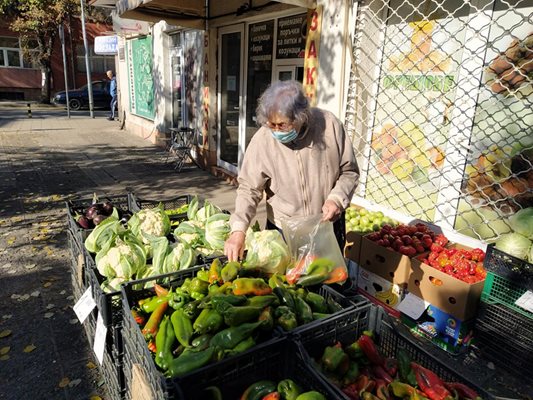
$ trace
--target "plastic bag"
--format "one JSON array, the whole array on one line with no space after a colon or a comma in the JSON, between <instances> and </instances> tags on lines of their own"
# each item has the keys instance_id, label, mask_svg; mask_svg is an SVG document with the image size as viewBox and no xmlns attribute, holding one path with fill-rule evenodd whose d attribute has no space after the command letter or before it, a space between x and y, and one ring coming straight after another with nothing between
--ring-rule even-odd
<instances>
[{"instance_id":1,"label":"plastic bag","mask_svg":"<svg viewBox=\"0 0 533 400\"><path fill-rule=\"evenodd\" d=\"M322 283L344 283L348 276L348 272L344 258L340 250L333 228L333 223L329 221L321 221L322 214L305 217L295 217L282 221L282 231L289 248L290 253L295 262L291 268L287 270L286 275L287 281L291 284L297 283L301 285L306 286Z\"/></svg>"}]
</instances>

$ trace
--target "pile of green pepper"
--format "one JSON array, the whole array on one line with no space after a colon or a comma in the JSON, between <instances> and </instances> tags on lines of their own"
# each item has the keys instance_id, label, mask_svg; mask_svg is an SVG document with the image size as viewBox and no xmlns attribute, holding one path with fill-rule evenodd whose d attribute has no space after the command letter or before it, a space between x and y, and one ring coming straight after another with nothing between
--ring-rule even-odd
<instances>
[{"instance_id":1,"label":"pile of green pepper","mask_svg":"<svg viewBox=\"0 0 533 400\"><path fill-rule=\"evenodd\" d=\"M260 337L272 337L269 333L277 326L287 331L342 310L341 306L332 299L328 299L305 288L287 284L282 275L272 275L268 281L261 277L240 276L239 263L227 263L223 266L217 258L208 269L199 270L194 278L186 278L181 285L167 289L155 284L156 295L140 300L137 307L132 309L132 314L140 327L156 364L167 377L176 377L184 375L209 363L244 351L254 346Z\"/></svg>"}]
</instances>

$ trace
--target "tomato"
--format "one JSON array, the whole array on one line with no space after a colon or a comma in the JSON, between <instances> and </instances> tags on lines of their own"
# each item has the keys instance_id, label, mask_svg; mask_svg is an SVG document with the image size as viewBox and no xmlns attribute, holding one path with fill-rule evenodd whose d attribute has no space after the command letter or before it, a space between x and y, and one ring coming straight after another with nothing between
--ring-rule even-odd
<instances>
[{"instance_id":1,"label":"tomato","mask_svg":"<svg viewBox=\"0 0 533 400\"><path fill-rule=\"evenodd\" d=\"M435 238L434 242L443 247L448 243L448 239L442 234L438 234Z\"/></svg>"}]
</instances>

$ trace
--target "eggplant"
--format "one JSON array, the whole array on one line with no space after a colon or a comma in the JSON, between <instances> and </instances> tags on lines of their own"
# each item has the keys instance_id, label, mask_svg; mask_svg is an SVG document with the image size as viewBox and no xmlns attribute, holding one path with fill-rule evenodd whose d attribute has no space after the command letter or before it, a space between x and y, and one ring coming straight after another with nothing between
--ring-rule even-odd
<instances>
[{"instance_id":1,"label":"eggplant","mask_svg":"<svg viewBox=\"0 0 533 400\"><path fill-rule=\"evenodd\" d=\"M113 205L110 201L107 201L103 203L101 207L102 214L109 216L112 214L114 206Z\"/></svg>"},{"instance_id":2,"label":"eggplant","mask_svg":"<svg viewBox=\"0 0 533 400\"><path fill-rule=\"evenodd\" d=\"M101 214L96 214L93 218L93 220L92 220L95 225L97 225L99 224L109 216Z\"/></svg>"},{"instance_id":3,"label":"eggplant","mask_svg":"<svg viewBox=\"0 0 533 400\"><path fill-rule=\"evenodd\" d=\"M101 205L97 204L93 204L87 208L85 212L85 215L87 219L92 220L96 215L100 214L100 209Z\"/></svg>"},{"instance_id":4,"label":"eggplant","mask_svg":"<svg viewBox=\"0 0 533 400\"><path fill-rule=\"evenodd\" d=\"M93 225L91 220L84 216L80 216L77 221L78 225L85 229L90 229L93 227L90 225Z\"/></svg>"}]
</instances>

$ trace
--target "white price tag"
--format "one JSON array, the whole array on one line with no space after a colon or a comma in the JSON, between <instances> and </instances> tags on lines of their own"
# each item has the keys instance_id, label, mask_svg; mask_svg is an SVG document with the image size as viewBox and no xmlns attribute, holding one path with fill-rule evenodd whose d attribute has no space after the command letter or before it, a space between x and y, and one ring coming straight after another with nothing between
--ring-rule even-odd
<instances>
[{"instance_id":1,"label":"white price tag","mask_svg":"<svg viewBox=\"0 0 533 400\"><path fill-rule=\"evenodd\" d=\"M533 292L529 290L528 289L521 297L516 300L515 305L516 305L530 312L533 312Z\"/></svg>"},{"instance_id":2,"label":"white price tag","mask_svg":"<svg viewBox=\"0 0 533 400\"><path fill-rule=\"evenodd\" d=\"M92 289L90 285L74 306L73 309L79 319L80 323L83 323L87 317L96 306L96 304L92 296Z\"/></svg>"},{"instance_id":3,"label":"white price tag","mask_svg":"<svg viewBox=\"0 0 533 400\"><path fill-rule=\"evenodd\" d=\"M411 318L416 320L422 315L430 303L416 296L411 293L408 293L401 302L398 306L397 309Z\"/></svg>"},{"instance_id":4,"label":"white price tag","mask_svg":"<svg viewBox=\"0 0 533 400\"><path fill-rule=\"evenodd\" d=\"M104 324L103 317L99 311L96 324L96 329L93 347L96 356L101 366L102 365L106 339L107 332L107 328Z\"/></svg>"}]
</instances>

